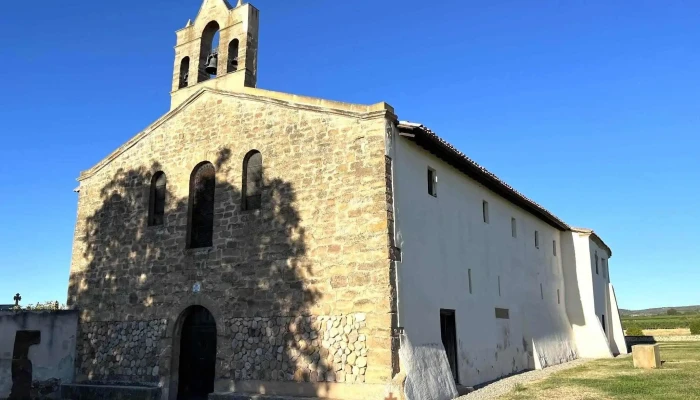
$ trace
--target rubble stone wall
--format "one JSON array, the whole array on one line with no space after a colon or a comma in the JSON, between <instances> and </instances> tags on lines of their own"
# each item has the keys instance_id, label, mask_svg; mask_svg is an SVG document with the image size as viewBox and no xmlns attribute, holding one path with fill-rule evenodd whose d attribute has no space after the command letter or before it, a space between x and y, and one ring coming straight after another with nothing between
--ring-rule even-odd
<instances>
[{"instance_id":1,"label":"rubble stone wall","mask_svg":"<svg viewBox=\"0 0 700 400\"><path fill-rule=\"evenodd\" d=\"M226 93L206 89L166 115L80 177L79 200L69 290L69 305L81 310L81 359L76 364L78 381L123 380L130 382L167 382L176 375L178 324L188 305L203 304L214 316L218 327L216 381L249 380L286 380L384 384L392 379L390 257L385 148L387 118L394 118L386 105L362 106L316 100L305 102L302 97L251 90L241 93ZM196 249L187 248L190 202L190 178L195 167L204 161L212 163L216 172L213 239L212 247ZM256 211L242 209L243 160L252 149L261 152L263 161L262 207ZM164 225L148 226L151 179L159 171L167 177ZM297 320L298 333L289 328Z\"/></svg>"}]
</instances>

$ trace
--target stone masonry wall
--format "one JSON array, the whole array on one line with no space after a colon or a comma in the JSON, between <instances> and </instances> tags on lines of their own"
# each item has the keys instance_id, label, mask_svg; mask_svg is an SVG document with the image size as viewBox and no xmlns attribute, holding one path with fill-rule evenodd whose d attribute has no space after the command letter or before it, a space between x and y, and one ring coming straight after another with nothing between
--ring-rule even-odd
<instances>
[{"instance_id":1,"label":"stone masonry wall","mask_svg":"<svg viewBox=\"0 0 700 400\"><path fill-rule=\"evenodd\" d=\"M79 339L77 343L76 376L84 375L89 380L108 382L127 382L131 381L148 382L157 382L159 375L159 350L161 339L165 336L167 325L167 319L145 321L85 323L80 325Z\"/></svg>"},{"instance_id":2,"label":"stone masonry wall","mask_svg":"<svg viewBox=\"0 0 700 400\"><path fill-rule=\"evenodd\" d=\"M113 328L134 321L169 321L152 355L159 354L157 365L150 359L142 366L120 365L123 372L130 367L129 375L104 365L80 364L82 378L116 375L131 381L168 380L175 367L173 346L182 312L191 304L205 304L217 321L217 380L235 380L237 370L243 379L273 379L272 370L287 380L290 374L310 382L314 369L298 358L282 369L251 362L252 353L232 349L238 324L258 318L303 318L304 330L312 333L321 316L365 315L364 327L355 334L343 336L341 350L323 346L324 331L316 330L319 365L311 365L318 371L335 372L335 381L384 383L391 379L391 303L385 150L386 111L317 101L307 104L293 96L277 94L269 99L264 91L233 94L205 90L168 114L81 177L68 303L80 309L85 333L102 323ZM213 247L201 249L186 249L191 172L202 161L210 161L216 168ZM242 166L245 155L254 148L262 153L264 182L261 210L241 211ZM160 170L167 176L165 224L161 226L147 226L151 177ZM305 351L293 335L284 344L283 352ZM114 349L97 342L113 339L99 336L93 348ZM362 337L361 345L345 354ZM298 375L306 368L309 378ZM244 354L252 368L245 367ZM159 377L152 376L156 365ZM273 348L263 347L263 355ZM338 353L342 366L334 360Z\"/></svg>"},{"instance_id":3,"label":"stone masonry wall","mask_svg":"<svg viewBox=\"0 0 700 400\"><path fill-rule=\"evenodd\" d=\"M234 355L231 366L236 380L245 379L284 381L294 381L360 383L365 381L368 351L366 346L367 340L365 326L365 314L360 313L355 315L307 317L305 323L299 323L299 319L286 317L270 318L243 318L230 321L232 334L234 333L232 344ZM289 340L298 343L298 347L290 349L286 344Z\"/></svg>"},{"instance_id":4,"label":"stone masonry wall","mask_svg":"<svg viewBox=\"0 0 700 400\"><path fill-rule=\"evenodd\" d=\"M369 351L367 347L366 313L343 316L275 317L235 318L224 322L233 336L230 345L234 355L225 361L226 368L235 380L299 381L318 382L364 383ZM167 319L146 321L87 323L82 325L77 346L77 375L86 376L88 381L103 382L126 382L157 383L159 375L159 357L161 353L160 341L166 337Z\"/></svg>"}]
</instances>

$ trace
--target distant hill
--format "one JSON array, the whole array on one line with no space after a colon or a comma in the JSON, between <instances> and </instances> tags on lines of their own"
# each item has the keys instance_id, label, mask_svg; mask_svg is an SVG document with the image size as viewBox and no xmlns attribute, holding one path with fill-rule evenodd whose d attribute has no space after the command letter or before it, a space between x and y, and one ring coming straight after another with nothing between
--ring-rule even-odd
<instances>
[{"instance_id":1,"label":"distant hill","mask_svg":"<svg viewBox=\"0 0 700 400\"><path fill-rule=\"evenodd\" d=\"M669 309L675 309L682 313L700 313L700 305L695 305L693 306L665 307L645 309L639 310L635 310L619 309L621 316L629 316L652 315L665 315Z\"/></svg>"}]
</instances>

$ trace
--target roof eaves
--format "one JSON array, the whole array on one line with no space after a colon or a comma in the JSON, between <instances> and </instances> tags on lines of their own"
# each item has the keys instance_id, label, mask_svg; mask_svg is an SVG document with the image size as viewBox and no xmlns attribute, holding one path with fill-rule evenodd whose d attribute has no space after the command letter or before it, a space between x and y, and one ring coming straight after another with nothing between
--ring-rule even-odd
<instances>
[{"instance_id":1,"label":"roof eaves","mask_svg":"<svg viewBox=\"0 0 700 400\"><path fill-rule=\"evenodd\" d=\"M493 191L552 226L560 230L569 230L570 228L567 224L546 209L516 190L505 182L464 154L424 125L401 120L398 125L399 130L414 135L407 138L444 160Z\"/></svg>"},{"instance_id":2,"label":"roof eaves","mask_svg":"<svg viewBox=\"0 0 700 400\"><path fill-rule=\"evenodd\" d=\"M609 257L612 257L612 251L610 248L594 230L586 228L572 227L570 230L573 232L585 234L590 235L592 240L597 244L604 249L609 253Z\"/></svg>"}]
</instances>

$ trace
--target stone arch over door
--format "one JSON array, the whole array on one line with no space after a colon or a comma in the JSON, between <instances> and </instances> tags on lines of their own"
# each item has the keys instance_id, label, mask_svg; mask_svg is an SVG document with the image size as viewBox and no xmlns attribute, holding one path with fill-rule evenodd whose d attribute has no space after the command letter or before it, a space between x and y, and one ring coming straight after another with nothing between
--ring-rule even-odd
<instances>
[{"instance_id":1,"label":"stone arch over door","mask_svg":"<svg viewBox=\"0 0 700 400\"><path fill-rule=\"evenodd\" d=\"M222 372L222 367L219 359L226 342L225 331L225 324L220 310L216 303L209 298L199 294L190 294L184 298L168 312L168 322L167 337L164 338L166 351L161 359L161 367L166 373L162 374L164 386L162 400L177 400L178 396L178 386L179 380L182 331L185 321L189 314L192 308L197 306L205 308L213 317L216 327L216 346L217 350L214 377L215 385Z\"/></svg>"}]
</instances>

